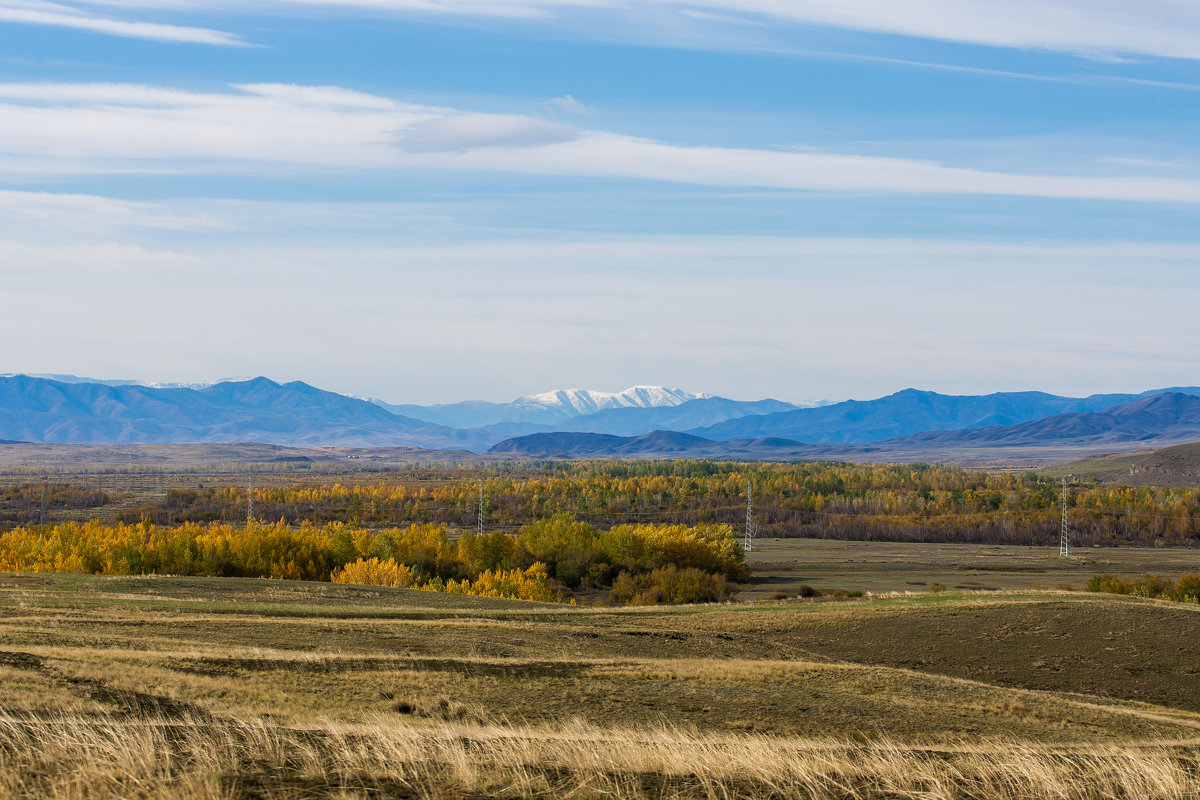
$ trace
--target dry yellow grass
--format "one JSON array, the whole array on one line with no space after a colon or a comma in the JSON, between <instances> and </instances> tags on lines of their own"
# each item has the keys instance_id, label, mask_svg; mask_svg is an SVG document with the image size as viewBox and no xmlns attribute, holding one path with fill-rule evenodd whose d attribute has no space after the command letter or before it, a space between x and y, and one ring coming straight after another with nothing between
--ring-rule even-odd
<instances>
[{"instance_id":1,"label":"dry yellow grass","mask_svg":"<svg viewBox=\"0 0 1200 800\"><path fill-rule=\"evenodd\" d=\"M1189 800L1200 792L1200 740L1143 746L1049 746L999 740L919 748L888 740L863 743L770 736L715 734L677 728L599 729L581 722L545 727L447 724L401 725L385 717L354 725L326 721L304 729L282 727L265 720L141 719L65 715L39 719L0 714L0 798L59 800L138 798L153 800L216 798L471 798L839 798L846 800L905 798L1055 799Z\"/></svg>"},{"instance_id":2,"label":"dry yellow grass","mask_svg":"<svg viewBox=\"0 0 1200 800\"><path fill-rule=\"evenodd\" d=\"M222 579L131 579L53 576L43 583L0 588L0 800L146 798L477 800L484 797L727 800L738 798L940 799L1200 798L1200 716L1189 681L1195 613L1126 598L1037 594L906 598L845 604L732 606L651 610L567 609L452 598L426 593ZM1062 668L1066 689L1046 688ZM1093 692L1079 686L1081 676L1093 679Z\"/></svg>"}]
</instances>

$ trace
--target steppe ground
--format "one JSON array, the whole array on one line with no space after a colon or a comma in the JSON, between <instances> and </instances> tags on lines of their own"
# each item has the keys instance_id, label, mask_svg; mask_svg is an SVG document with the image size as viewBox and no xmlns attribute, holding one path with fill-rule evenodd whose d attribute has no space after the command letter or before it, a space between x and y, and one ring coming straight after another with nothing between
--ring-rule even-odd
<instances>
[{"instance_id":1,"label":"steppe ground","mask_svg":"<svg viewBox=\"0 0 1200 800\"><path fill-rule=\"evenodd\" d=\"M805 584L827 593L838 589L876 593L928 591L932 585L951 590L982 592L1005 590L1084 589L1090 576L1106 572L1129 578L1155 573L1176 578L1183 573L1200 573L1200 549L1188 547L1095 547L1073 548L1068 558L1059 557L1057 540L1041 547L936 543L902 543L791 538L758 540L754 550L746 555L754 577L738 598L747 601L782 593L793 597Z\"/></svg>"},{"instance_id":2,"label":"steppe ground","mask_svg":"<svg viewBox=\"0 0 1200 800\"><path fill-rule=\"evenodd\" d=\"M650 609L575 608L390 589L248 579L0 575L0 797L580 797L872 797L1197 797L1200 779L1200 607L1087 593L1011 589L1025 581L1078 583L1098 562L1047 570L1057 558L1005 548L764 541L751 557L764 568L830 587L890 590L902 576L948 584L948 591L844 600L798 600ZM1164 566L1185 564L1186 551L1106 552L1096 555ZM997 591L954 590L972 581Z\"/></svg>"}]
</instances>

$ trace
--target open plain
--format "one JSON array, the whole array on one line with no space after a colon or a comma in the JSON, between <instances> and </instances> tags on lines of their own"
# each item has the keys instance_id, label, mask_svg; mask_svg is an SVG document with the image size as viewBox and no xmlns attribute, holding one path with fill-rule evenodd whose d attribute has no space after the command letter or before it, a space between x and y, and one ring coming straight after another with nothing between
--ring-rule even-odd
<instances>
[{"instance_id":1,"label":"open plain","mask_svg":"<svg viewBox=\"0 0 1200 800\"><path fill-rule=\"evenodd\" d=\"M0 579L0 796L17 797L863 797L1191 797L1200 786L1200 646L1194 636L1200 609L1191 605L1092 594L1044 591L942 592L818 602L801 600L649 609L577 608L407 590L251 579L12 575Z\"/></svg>"}]
</instances>

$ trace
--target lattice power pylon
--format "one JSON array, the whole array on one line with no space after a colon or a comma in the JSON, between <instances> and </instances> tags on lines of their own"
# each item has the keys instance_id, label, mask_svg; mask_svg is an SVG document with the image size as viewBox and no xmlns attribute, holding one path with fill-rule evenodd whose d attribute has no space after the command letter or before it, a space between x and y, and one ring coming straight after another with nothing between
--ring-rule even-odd
<instances>
[{"instance_id":1,"label":"lattice power pylon","mask_svg":"<svg viewBox=\"0 0 1200 800\"><path fill-rule=\"evenodd\" d=\"M477 532L479 536L482 536L484 532L484 485L483 480L480 480L479 487L479 498L477 518Z\"/></svg>"},{"instance_id":2,"label":"lattice power pylon","mask_svg":"<svg viewBox=\"0 0 1200 800\"><path fill-rule=\"evenodd\" d=\"M1059 556L1066 557L1070 555L1070 551L1068 509L1068 495L1067 478L1065 475L1062 480L1062 517L1060 533L1060 547Z\"/></svg>"},{"instance_id":3,"label":"lattice power pylon","mask_svg":"<svg viewBox=\"0 0 1200 800\"><path fill-rule=\"evenodd\" d=\"M753 550L755 534L752 500L752 482L748 480L746 491L746 510L745 531L744 552L750 552Z\"/></svg>"}]
</instances>

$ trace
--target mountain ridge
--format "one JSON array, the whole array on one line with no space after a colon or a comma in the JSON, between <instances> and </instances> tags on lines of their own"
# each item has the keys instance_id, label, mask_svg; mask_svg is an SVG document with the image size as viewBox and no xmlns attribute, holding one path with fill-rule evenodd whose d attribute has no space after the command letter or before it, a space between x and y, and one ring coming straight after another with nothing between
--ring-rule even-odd
<instances>
[{"instance_id":1,"label":"mountain ridge","mask_svg":"<svg viewBox=\"0 0 1200 800\"><path fill-rule=\"evenodd\" d=\"M1017 424L1061 413L1098 411L1166 391L1200 395L1200 388L1178 387L1172 390L1157 390L1135 394L1098 394L1083 398L1071 398L1040 392L1000 392L983 395L955 396L910 388L870 401L850 400L823 406L786 411L760 416L745 416L708 426L686 429L689 433L716 440L726 440L773 436L819 444L864 444L884 441L932 430L953 430Z\"/></svg>"},{"instance_id":2,"label":"mountain ridge","mask_svg":"<svg viewBox=\"0 0 1200 800\"><path fill-rule=\"evenodd\" d=\"M489 455L519 455L531 457L590 458L662 458L669 457L762 459L767 458L801 458L813 451L812 446L785 440L715 441L681 432L660 430L637 436L624 437L598 433L578 432L557 432L532 434L498 443L488 450Z\"/></svg>"},{"instance_id":3,"label":"mountain ridge","mask_svg":"<svg viewBox=\"0 0 1200 800\"><path fill-rule=\"evenodd\" d=\"M1172 443L1200 439L1200 396L1175 392L1161 392L1098 412L1071 412L1013 425L943 431L928 431L873 443L813 443L785 439L713 440L686 432L658 432L640 437L620 437L601 434L564 432L536 434L499 442L488 453L519 453L526 456L629 457L732 457L733 453L770 449L779 457L799 458L876 456L883 459L924 449L956 447L966 449L1124 444L1134 442Z\"/></svg>"},{"instance_id":4,"label":"mountain ridge","mask_svg":"<svg viewBox=\"0 0 1200 800\"><path fill-rule=\"evenodd\" d=\"M464 401L426 406L410 404L394 404L379 400L372 401L395 413L451 427L478 428L506 424L550 425L578 417L621 408L652 408L671 407L712 396L663 386L637 385L618 392L578 389L562 389L520 396L507 404L484 401Z\"/></svg>"},{"instance_id":5,"label":"mountain ridge","mask_svg":"<svg viewBox=\"0 0 1200 800\"><path fill-rule=\"evenodd\" d=\"M321 390L299 381L280 384L263 377L217 384L201 389L154 389L143 386L70 383L21 376L0 379L0 438L44 443L208 443L252 441L284 445L378 446L383 445L480 449L488 445L478 435L392 414L372 403Z\"/></svg>"},{"instance_id":6,"label":"mountain ridge","mask_svg":"<svg viewBox=\"0 0 1200 800\"><path fill-rule=\"evenodd\" d=\"M680 452L697 448L706 453L767 453L777 457L810 457L911 451L1009 446L1019 448L1038 442L1128 443L1136 441L1181 440L1193 435L1191 417L1200 389L1183 387L1178 390L1068 398L1037 391L958 396L908 389L877 399L803 408L778 400L742 401L645 386L614 393L564 395L568 390L527 396L529 408L549 414L550 422L506 421L462 429L399 414L380 403L319 389L301 381L279 383L264 377L216 383L198 388L157 388L119 382L64 382L27 376L0 377L0 440L39 443L225 443L255 441L286 446L406 447L484 451L503 442L536 434L595 434L629 438L658 433L633 449L672 448L664 431L698 437L703 443L675 437ZM577 412L602 402L626 404L583 415ZM521 405L476 403L481 406L521 411Z\"/></svg>"},{"instance_id":7,"label":"mountain ridge","mask_svg":"<svg viewBox=\"0 0 1200 800\"><path fill-rule=\"evenodd\" d=\"M1098 412L1061 414L1013 425L951 431L928 431L892 440L886 444L931 444L942 445L964 443L998 445L1030 445L1051 442L1066 444L1088 443L1093 444L1121 443L1135 441L1172 442L1200 438L1200 397L1179 392L1162 392Z\"/></svg>"}]
</instances>

